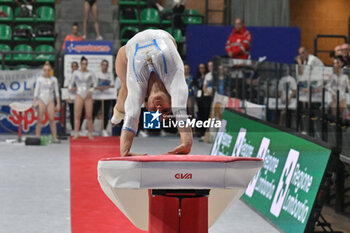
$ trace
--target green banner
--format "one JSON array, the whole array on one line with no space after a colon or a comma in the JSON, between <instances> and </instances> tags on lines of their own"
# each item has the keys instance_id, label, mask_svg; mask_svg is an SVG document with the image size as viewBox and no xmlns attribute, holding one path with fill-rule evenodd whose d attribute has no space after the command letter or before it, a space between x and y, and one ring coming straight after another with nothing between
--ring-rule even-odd
<instances>
[{"instance_id":1,"label":"green banner","mask_svg":"<svg viewBox=\"0 0 350 233\"><path fill-rule=\"evenodd\" d=\"M242 199L254 208L273 223L280 229L288 233L293 233L304 232L312 208L329 159L331 154L331 150L310 141L267 125L253 119L230 110L224 110L222 126L216 136L211 153L213 155L239 156L246 157L261 157L264 161L264 166L259 172L251 181L242 197Z\"/></svg>"}]
</instances>

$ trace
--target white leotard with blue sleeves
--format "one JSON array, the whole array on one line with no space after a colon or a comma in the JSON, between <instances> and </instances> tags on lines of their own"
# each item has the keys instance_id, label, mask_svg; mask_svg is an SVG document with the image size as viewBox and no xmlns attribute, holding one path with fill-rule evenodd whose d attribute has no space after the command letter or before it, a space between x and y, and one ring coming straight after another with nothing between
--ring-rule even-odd
<instances>
[{"instance_id":1,"label":"white leotard with blue sleeves","mask_svg":"<svg viewBox=\"0 0 350 233\"><path fill-rule=\"evenodd\" d=\"M57 99L58 97L59 99L58 82L56 77L51 77L47 78L43 77L39 77L36 81L36 83L34 93L34 97L38 98L43 101L45 105L48 105L54 98L55 95Z\"/></svg>"},{"instance_id":2,"label":"white leotard with blue sleeves","mask_svg":"<svg viewBox=\"0 0 350 233\"><path fill-rule=\"evenodd\" d=\"M162 30L153 30L149 29L137 34L126 43L126 55L128 60L127 69L127 76L126 78L128 93L125 103L125 115L123 129L129 130L136 134L140 115L141 107L145 100L149 80L151 72L154 72L163 83L171 98L172 111L178 120L185 120L188 94L187 86L184 75L184 65L170 34Z\"/></svg>"}]
</instances>

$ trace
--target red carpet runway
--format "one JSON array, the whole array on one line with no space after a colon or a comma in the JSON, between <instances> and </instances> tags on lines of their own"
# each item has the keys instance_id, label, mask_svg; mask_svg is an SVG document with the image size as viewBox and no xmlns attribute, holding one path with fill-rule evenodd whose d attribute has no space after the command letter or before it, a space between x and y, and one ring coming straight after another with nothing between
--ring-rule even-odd
<instances>
[{"instance_id":1,"label":"red carpet runway","mask_svg":"<svg viewBox=\"0 0 350 233\"><path fill-rule=\"evenodd\" d=\"M97 163L100 158L120 156L119 151L119 146L120 142L118 137L95 137L94 140L90 140L86 137L82 137L73 141L71 138L70 145L71 199L71 215L72 233L140 233L144 232L133 226L133 225L104 194L99 185L97 178Z\"/></svg>"}]
</instances>

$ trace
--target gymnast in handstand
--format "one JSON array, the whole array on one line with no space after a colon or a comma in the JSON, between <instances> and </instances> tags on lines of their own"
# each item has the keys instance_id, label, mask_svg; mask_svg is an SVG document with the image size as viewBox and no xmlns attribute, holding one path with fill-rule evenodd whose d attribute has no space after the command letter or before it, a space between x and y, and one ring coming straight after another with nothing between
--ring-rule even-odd
<instances>
[{"instance_id":1,"label":"gymnast in handstand","mask_svg":"<svg viewBox=\"0 0 350 233\"><path fill-rule=\"evenodd\" d=\"M115 64L117 75L120 79L121 83L121 89L119 93L112 120L112 124L119 124L124 118L123 131L122 129L120 151L122 156L136 155L130 152L131 147L135 134L137 133L141 107L147 97L146 107L150 111L157 111L164 116L171 113L176 116L176 120L187 121L187 110L186 112L188 94L188 90L184 75L184 66L181 58L177 50L177 46L173 37L165 31L161 30L150 30L140 32L130 39L126 45L120 48ZM175 154L188 154L191 150L193 138L191 128L182 127L178 127L181 139L181 144L169 152Z\"/></svg>"}]
</instances>

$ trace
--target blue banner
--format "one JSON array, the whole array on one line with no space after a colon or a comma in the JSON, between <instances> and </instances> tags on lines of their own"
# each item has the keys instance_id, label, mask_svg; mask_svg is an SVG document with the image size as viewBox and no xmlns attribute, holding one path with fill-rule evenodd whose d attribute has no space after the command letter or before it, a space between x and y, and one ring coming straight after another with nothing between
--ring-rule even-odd
<instances>
[{"instance_id":1,"label":"blue banner","mask_svg":"<svg viewBox=\"0 0 350 233\"><path fill-rule=\"evenodd\" d=\"M67 42L66 43L66 48L65 53L67 54L82 55L109 55L113 54L113 46L112 42L102 41L75 41L69 42L71 41Z\"/></svg>"}]
</instances>

